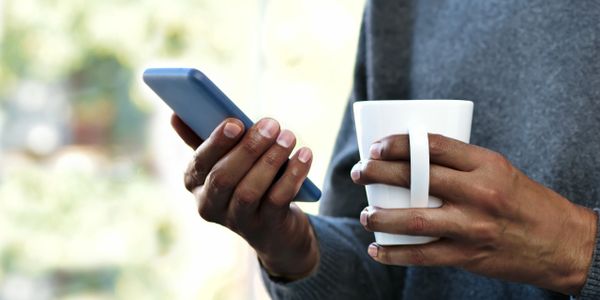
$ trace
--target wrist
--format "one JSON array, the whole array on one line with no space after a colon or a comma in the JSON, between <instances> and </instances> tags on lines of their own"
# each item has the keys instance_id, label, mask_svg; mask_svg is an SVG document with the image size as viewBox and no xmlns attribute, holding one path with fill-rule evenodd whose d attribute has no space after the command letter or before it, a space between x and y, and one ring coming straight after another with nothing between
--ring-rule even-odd
<instances>
[{"instance_id":1,"label":"wrist","mask_svg":"<svg viewBox=\"0 0 600 300\"><path fill-rule=\"evenodd\" d=\"M309 276L317 270L320 258L318 244L313 231L312 226L309 226L309 231L308 238L296 245L287 244L287 247L283 246L279 247L274 253L268 253L257 251L257 256L260 264L270 276L286 281L295 281Z\"/></svg>"},{"instance_id":2,"label":"wrist","mask_svg":"<svg viewBox=\"0 0 600 300\"><path fill-rule=\"evenodd\" d=\"M299 280L310 276L316 271L319 261L318 254L312 255L306 255L306 259L292 263L281 263L276 260L270 260L270 258L263 259L260 255L257 256L260 264L265 270L270 277L276 278L279 280L287 282Z\"/></svg>"},{"instance_id":3,"label":"wrist","mask_svg":"<svg viewBox=\"0 0 600 300\"><path fill-rule=\"evenodd\" d=\"M565 274L559 278L558 283L561 292L571 295L578 295L585 284L588 276L588 272L592 261L593 252L595 248L598 222L597 214L593 211L587 208L578 205L574 205L575 209L573 216L573 223L569 227L574 226L567 231L571 237L565 245L568 249L567 253L571 254L569 259L572 262L568 265Z\"/></svg>"}]
</instances>

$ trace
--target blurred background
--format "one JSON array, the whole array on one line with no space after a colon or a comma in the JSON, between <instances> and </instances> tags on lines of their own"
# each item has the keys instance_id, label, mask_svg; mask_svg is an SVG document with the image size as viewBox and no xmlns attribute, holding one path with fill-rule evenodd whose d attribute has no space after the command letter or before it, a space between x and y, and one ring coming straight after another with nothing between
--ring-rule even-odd
<instances>
[{"instance_id":1,"label":"blurred background","mask_svg":"<svg viewBox=\"0 0 600 300\"><path fill-rule=\"evenodd\" d=\"M139 0L0 0L0 299L268 299L261 282L254 254L243 240L222 227L202 221L197 214L194 202L182 185L183 172L192 152L176 137L169 124L170 110L141 82L141 74L146 66L195 67L205 72L253 119L269 116L279 119L283 127L293 130L299 138L298 146L311 146L315 155L310 177L321 186L345 103L350 91L353 64L363 2L338 0L273 1L263 0ZM318 204L302 205L307 212L316 213Z\"/></svg>"}]
</instances>

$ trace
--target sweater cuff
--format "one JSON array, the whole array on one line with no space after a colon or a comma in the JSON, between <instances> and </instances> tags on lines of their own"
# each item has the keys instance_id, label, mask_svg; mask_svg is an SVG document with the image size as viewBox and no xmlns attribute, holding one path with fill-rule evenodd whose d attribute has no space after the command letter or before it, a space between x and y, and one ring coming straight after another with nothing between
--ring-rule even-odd
<instances>
[{"instance_id":1,"label":"sweater cuff","mask_svg":"<svg viewBox=\"0 0 600 300\"><path fill-rule=\"evenodd\" d=\"M355 299L358 294L367 293L369 279L369 274L360 262L368 257L362 257L362 251L366 255L366 248L361 251L357 251L357 243L351 235L350 220L337 219L333 218L309 215L309 219L319 243L320 259L317 270L307 277L296 281L284 282L272 277L261 267L261 274L267 290L273 299Z\"/></svg>"},{"instance_id":2,"label":"sweater cuff","mask_svg":"<svg viewBox=\"0 0 600 300\"><path fill-rule=\"evenodd\" d=\"M588 272L588 276L585 284L581 291L580 296L576 298L580 300L587 299L596 299L600 298L600 209L598 208L593 209L599 216L596 235L596 242L595 247L593 251L592 259L590 268Z\"/></svg>"}]
</instances>

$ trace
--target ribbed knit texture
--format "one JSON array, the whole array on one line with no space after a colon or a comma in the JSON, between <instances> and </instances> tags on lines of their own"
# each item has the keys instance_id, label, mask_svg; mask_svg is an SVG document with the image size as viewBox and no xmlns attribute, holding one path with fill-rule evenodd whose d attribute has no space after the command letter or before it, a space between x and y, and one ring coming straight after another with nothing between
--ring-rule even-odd
<instances>
[{"instance_id":1,"label":"ribbed knit texture","mask_svg":"<svg viewBox=\"0 0 600 300\"><path fill-rule=\"evenodd\" d=\"M557 192L574 203L591 208L600 206L600 2L591 0L571 1L565 0L371 0L366 6L357 56L352 95L344 116L326 179L320 214L327 217L311 217L312 223L319 239L322 263L316 274L309 278L288 284L274 282L265 277L266 283L274 298L285 299L300 295L304 299L570 299L564 295L532 286L483 277L455 268L400 268L375 264L365 255L367 242L363 241L357 219L360 212L367 204L363 187L353 184L349 175L352 166L359 160L354 127L350 107L353 101L381 99L464 99L475 102L471 142L500 153L531 178ZM600 299L600 246L596 246L588 279L578 299Z\"/></svg>"},{"instance_id":2,"label":"ribbed knit texture","mask_svg":"<svg viewBox=\"0 0 600 300\"><path fill-rule=\"evenodd\" d=\"M282 283L271 277L262 268L262 276L267 283L267 288L272 297L278 299L361 299L380 298L396 289L395 283L391 282L387 268L373 261L364 250L372 238L372 234L366 233L362 227L356 220L345 218L335 218L309 216L311 223L316 230L316 234L319 241L319 250L322 255L317 271L314 275L304 279L288 283ZM374 282L387 282L387 288L374 291L369 287ZM346 285L351 282L354 288L348 289Z\"/></svg>"},{"instance_id":3,"label":"ribbed knit texture","mask_svg":"<svg viewBox=\"0 0 600 300\"><path fill-rule=\"evenodd\" d=\"M600 299L600 243L597 241L600 241L600 222L598 222L598 226L596 236L597 243L593 253L592 262L592 267L589 271L587 280L581 292L579 299ZM600 221L600 209L596 208L594 210L597 214Z\"/></svg>"}]
</instances>

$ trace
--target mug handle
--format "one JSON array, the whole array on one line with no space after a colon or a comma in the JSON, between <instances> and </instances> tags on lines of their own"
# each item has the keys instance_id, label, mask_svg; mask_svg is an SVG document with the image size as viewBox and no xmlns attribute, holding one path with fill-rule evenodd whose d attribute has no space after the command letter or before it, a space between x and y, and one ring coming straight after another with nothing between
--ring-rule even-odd
<instances>
[{"instance_id":1,"label":"mug handle","mask_svg":"<svg viewBox=\"0 0 600 300\"><path fill-rule=\"evenodd\" d=\"M410 165L410 179L410 207L417 207L421 208L428 207L429 191L429 179L430 173L429 150L428 135L426 131L418 127L409 128Z\"/></svg>"}]
</instances>

